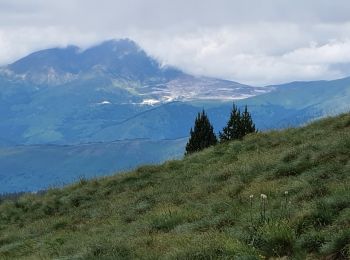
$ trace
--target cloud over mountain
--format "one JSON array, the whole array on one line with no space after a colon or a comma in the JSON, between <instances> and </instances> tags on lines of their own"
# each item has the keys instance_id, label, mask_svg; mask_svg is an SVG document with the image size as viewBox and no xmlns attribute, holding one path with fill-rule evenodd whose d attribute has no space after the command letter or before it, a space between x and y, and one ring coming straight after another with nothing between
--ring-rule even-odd
<instances>
[{"instance_id":1,"label":"cloud over mountain","mask_svg":"<svg viewBox=\"0 0 350 260\"><path fill-rule=\"evenodd\" d=\"M328 0L295 1L277 0L256 1L250 0L242 2L225 0L215 1L211 0L169 1L156 0L144 1L139 0L121 1L68 0L58 1L29 0L25 2L15 0L13 1L0 1L0 63L5 64L33 51L44 48L72 44L87 47L109 38L121 38L128 37L135 40L149 53L158 58L161 62L177 66L187 72L192 73L225 78L251 84L261 85L296 80L332 79L350 75L350 40L348 36L350 32L350 2L343 0L332 1Z\"/></svg>"}]
</instances>

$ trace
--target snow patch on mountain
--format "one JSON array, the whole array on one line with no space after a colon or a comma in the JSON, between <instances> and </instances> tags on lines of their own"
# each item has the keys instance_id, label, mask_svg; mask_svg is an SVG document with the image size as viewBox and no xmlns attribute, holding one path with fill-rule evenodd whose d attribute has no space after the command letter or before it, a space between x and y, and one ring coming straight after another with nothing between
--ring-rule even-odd
<instances>
[{"instance_id":1,"label":"snow patch on mountain","mask_svg":"<svg viewBox=\"0 0 350 260\"><path fill-rule=\"evenodd\" d=\"M100 105L106 105L111 104L111 102L106 100L98 103L96 104Z\"/></svg>"},{"instance_id":2,"label":"snow patch on mountain","mask_svg":"<svg viewBox=\"0 0 350 260\"><path fill-rule=\"evenodd\" d=\"M141 105L148 105L153 106L160 103L160 101L155 99L146 99L142 101Z\"/></svg>"}]
</instances>

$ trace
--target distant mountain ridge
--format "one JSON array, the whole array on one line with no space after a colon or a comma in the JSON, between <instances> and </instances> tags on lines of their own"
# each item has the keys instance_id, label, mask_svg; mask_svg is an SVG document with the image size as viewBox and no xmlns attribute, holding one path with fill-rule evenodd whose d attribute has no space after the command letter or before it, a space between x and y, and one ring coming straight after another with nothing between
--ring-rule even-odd
<instances>
[{"instance_id":1,"label":"distant mountain ridge","mask_svg":"<svg viewBox=\"0 0 350 260\"><path fill-rule=\"evenodd\" d=\"M31 54L5 67L9 74L18 75L25 80L29 81L34 84L45 85L57 85L69 82L87 74L103 74L114 78L118 77L140 81L144 83L150 81L157 76L158 81L161 78L165 80L170 77L175 77L182 73L174 68L160 68L158 63L152 59L132 41L126 39L124 40L112 40L104 42L99 45L83 50L76 46L69 46L65 48L55 48L39 51Z\"/></svg>"},{"instance_id":2,"label":"distant mountain ridge","mask_svg":"<svg viewBox=\"0 0 350 260\"><path fill-rule=\"evenodd\" d=\"M3 76L39 86L51 86L67 84L76 81L80 81L93 78L105 78L111 80L116 86L137 94L142 95L149 99L155 98L155 101L164 101L197 99L202 97L205 99L222 99L243 98L256 95L262 92L267 92L271 89L252 87L234 82L204 77L197 77L189 75L173 67L167 66L162 66L158 61L151 57L134 42L128 39L123 39L119 40L110 40L82 51L78 46L69 46L65 48L54 48L35 52L1 69Z\"/></svg>"}]
</instances>

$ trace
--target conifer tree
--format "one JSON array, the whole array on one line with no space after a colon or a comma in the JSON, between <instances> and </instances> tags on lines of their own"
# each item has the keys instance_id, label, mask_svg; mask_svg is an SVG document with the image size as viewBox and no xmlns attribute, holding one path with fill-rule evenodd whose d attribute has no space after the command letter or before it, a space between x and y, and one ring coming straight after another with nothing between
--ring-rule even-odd
<instances>
[{"instance_id":1,"label":"conifer tree","mask_svg":"<svg viewBox=\"0 0 350 260\"><path fill-rule=\"evenodd\" d=\"M220 142L224 142L230 140L243 138L242 128L241 123L242 125L241 115L240 111L234 103L233 105L229 119L227 123L227 124L219 134Z\"/></svg>"},{"instance_id":2,"label":"conifer tree","mask_svg":"<svg viewBox=\"0 0 350 260\"><path fill-rule=\"evenodd\" d=\"M186 146L186 150L185 155L201 150L217 143L217 139L215 133L214 135L213 127L210 122L209 119L204 110L202 112L198 114L195 120L194 128L190 130L190 138Z\"/></svg>"},{"instance_id":3,"label":"conifer tree","mask_svg":"<svg viewBox=\"0 0 350 260\"><path fill-rule=\"evenodd\" d=\"M242 114L235 104L234 103L231 112L230 117L227 124L223 129L222 132L219 132L220 142L224 142L230 140L234 140L243 138L245 135L251 133L256 132L255 124L253 122L251 115L248 111L247 107L246 105L244 111Z\"/></svg>"},{"instance_id":4,"label":"conifer tree","mask_svg":"<svg viewBox=\"0 0 350 260\"><path fill-rule=\"evenodd\" d=\"M254 124L250 113L248 112L247 105L246 105L243 113L242 114L241 120L242 130L243 136L248 134L256 132L255 124Z\"/></svg>"}]
</instances>

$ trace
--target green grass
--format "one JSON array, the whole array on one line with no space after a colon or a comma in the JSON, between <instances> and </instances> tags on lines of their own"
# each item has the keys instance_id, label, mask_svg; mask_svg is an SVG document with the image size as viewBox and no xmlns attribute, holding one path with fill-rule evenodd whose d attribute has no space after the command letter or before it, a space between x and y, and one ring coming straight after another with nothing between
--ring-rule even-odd
<instances>
[{"instance_id":1,"label":"green grass","mask_svg":"<svg viewBox=\"0 0 350 260\"><path fill-rule=\"evenodd\" d=\"M0 205L0 259L180 259L273 259L281 257L288 259L350 259L350 113L336 117L319 121L303 128L249 135L242 140L219 145L177 161L170 161L158 166L143 166L132 172L100 179L84 180L63 189L52 189L43 195L27 194L15 200L2 201ZM260 194L267 194L265 212ZM251 201L250 194L255 196Z\"/></svg>"}]
</instances>

